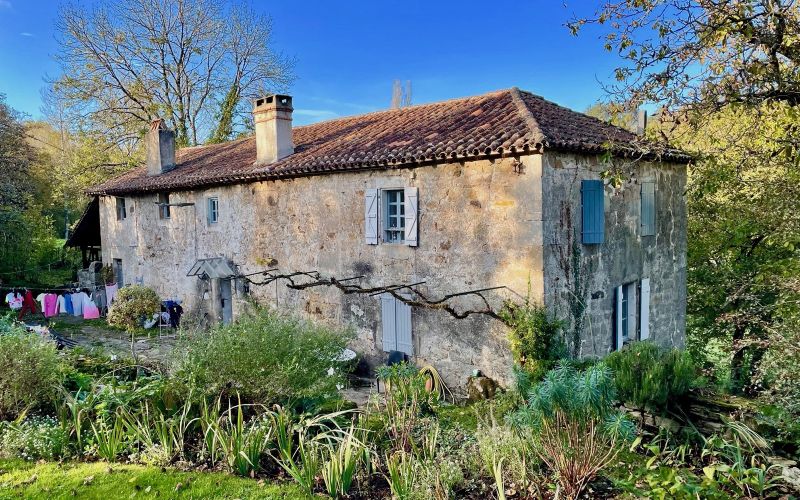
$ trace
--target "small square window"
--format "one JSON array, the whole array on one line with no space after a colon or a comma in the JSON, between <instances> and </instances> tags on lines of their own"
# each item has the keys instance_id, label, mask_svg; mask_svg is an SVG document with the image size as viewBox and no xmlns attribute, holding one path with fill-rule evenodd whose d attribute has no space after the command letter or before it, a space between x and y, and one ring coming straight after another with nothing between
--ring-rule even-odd
<instances>
[{"instance_id":1,"label":"small square window","mask_svg":"<svg viewBox=\"0 0 800 500\"><path fill-rule=\"evenodd\" d=\"M383 190L384 206L384 214L383 223L384 241L391 243L403 243L405 235L405 209L404 190Z\"/></svg>"},{"instance_id":2,"label":"small square window","mask_svg":"<svg viewBox=\"0 0 800 500\"><path fill-rule=\"evenodd\" d=\"M116 197L115 201L116 205L116 220L122 220L126 219L127 215L126 208L126 202L125 198L121 197Z\"/></svg>"},{"instance_id":3,"label":"small square window","mask_svg":"<svg viewBox=\"0 0 800 500\"><path fill-rule=\"evenodd\" d=\"M158 196L159 218L163 220L170 219L170 208L169 204L170 202L170 198L169 193L159 193Z\"/></svg>"},{"instance_id":4,"label":"small square window","mask_svg":"<svg viewBox=\"0 0 800 500\"><path fill-rule=\"evenodd\" d=\"M219 212L219 201L217 197L209 197L207 205L207 218L209 224L215 224L218 222Z\"/></svg>"}]
</instances>

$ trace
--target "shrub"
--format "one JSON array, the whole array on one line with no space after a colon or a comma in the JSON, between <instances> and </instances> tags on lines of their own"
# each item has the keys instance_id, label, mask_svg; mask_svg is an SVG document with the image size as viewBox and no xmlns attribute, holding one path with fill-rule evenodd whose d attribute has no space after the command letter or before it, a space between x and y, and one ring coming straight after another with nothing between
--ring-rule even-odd
<instances>
[{"instance_id":1,"label":"shrub","mask_svg":"<svg viewBox=\"0 0 800 500\"><path fill-rule=\"evenodd\" d=\"M266 309L258 309L230 325L219 325L209 332L188 336L184 344L174 349L171 373L176 383L196 388L199 396L239 395L244 402L267 404L329 399L337 394L337 386L341 386L344 376L336 360L346 345L349 338L348 332L277 314Z\"/></svg>"},{"instance_id":2,"label":"shrub","mask_svg":"<svg viewBox=\"0 0 800 500\"><path fill-rule=\"evenodd\" d=\"M0 419L14 419L27 409L48 406L53 402L66 372L66 367L59 355L55 344L37 334L29 333L19 327L6 324L6 333L0 333L0 396Z\"/></svg>"},{"instance_id":3,"label":"shrub","mask_svg":"<svg viewBox=\"0 0 800 500\"><path fill-rule=\"evenodd\" d=\"M546 372L554 367L557 361L566 356L566 347L560 334L562 323L548 316L544 307L527 300L523 303L519 304L509 301L505 302L500 316L510 329L509 337L511 350L516 363L532 375L536 380L540 380Z\"/></svg>"},{"instance_id":4,"label":"shrub","mask_svg":"<svg viewBox=\"0 0 800 500\"><path fill-rule=\"evenodd\" d=\"M60 426L59 422L51 417L31 417L19 423L4 422L0 424L0 454L8 458L21 458L27 460L36 460L43 459L52 460L66 457L69 440L69 434Z\"/></svg>"},{"instance_id":5,"label":"shrub","mask_svg":"<svg viewBox=\"0 0 800 500\"><path fill-rule=\"evenodd\" d=\"M689 391L697 376L695 367L688 353L676 349L666 350L650 342L634 342L621 350L610 354L604 362L613 370L614 382L619 400L656 411L665 410L670 403L677 401Z\"/></svg>"},{"instance_id":6,"label":"shrub","mask_svg":"<svg viewBox=\"0 0 800 500\"><path fill-rule=\"evenodd\" d=\"M395 446L400 450L410 451L414 445L413 432L419 422L421 415L432 410L438 400L438 393L426 390L425 384L428 377L421 373L414 365L407 363L401 363L391 366L381 366L376 369L376 376L385 383L384 400L385 406L386 428Z\"/></svg>"},{"instance_id":7,"label":"shrub","mask_svg":"<svg viewBox=\"0 0 800 500\"><path fill-rule=\"evenodd\" d=\"M505 485L514 485L520 490L525 490L530 479L529 469L538 462L533 456L533 451L528 440L518 433L514 432L507 426L499 425L492 420L490 423L482 423L476 434L480 455L483 462L484 472L490 476L494 474L496 465L502 462L502 478Z\"/></svg>"},{"instance_id":8,"label":"shrub","mask_svg":"<svg viewBox=\"0 0 800 500\"><path fill-rule=\"evenodd\" d=\"M526 406L510 417L512 424L522 431L530 432L535 453L556 475L559 486L567 498L576 498L595 475L614 461L621 450L621 442L633 437L635 430L631 422L613 408L615 396L611 372L608 368L600 364L580 372L567 365L548 372L543 381L531 391Z\"/></svg>"},{"instance_id":9,"label":"shrub","mask_svg":"<svg viewBox=\"0 0 800 500\"><path fill-rule=\"evenodd\" d=\"M115 326L124 329L128 331L132 331L141 326L144 319L150 318L156 313L160 312L161 302L157 293L153 290L144 286L138 285L130 285L120 289L117 294L113 304L109 309L108 318L109 325Z\"/></svg>"}]
</instances>

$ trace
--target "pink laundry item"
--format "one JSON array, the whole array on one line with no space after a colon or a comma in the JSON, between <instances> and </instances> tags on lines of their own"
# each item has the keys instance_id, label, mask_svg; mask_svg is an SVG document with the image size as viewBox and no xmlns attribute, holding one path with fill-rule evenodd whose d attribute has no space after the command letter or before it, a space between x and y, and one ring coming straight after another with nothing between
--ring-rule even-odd
<instances>
[{"instance_id":1,"label":"pink laundry item","mask_svg":"<svg viewBox=\"0 0 800 500\"><path fill-rule=\"evenodd\" d=\"M118 287L117 283L113 283L105 286L106 296L106 304L110 307L114 300L118 291Z\"/></svg>"},{"instance_id":2,"label":"pink laundry item","mask_svg":"<svg viewBox=\"0 0 800 500\"><path fill-rule=\"evenodd\" d=\"M43 301L44 306L43 310L45 317L51 317L56 316L57 312L57 301L58 297L54 294L46 294Z\"/></svg>"},{"instance_id":3,"label":"pink laundry item","mask_svg":"<svg viewBox=\"0 0 800 500\"><path fill-rule=\"evenodd\" d=\"M82 310L84 319L96 319L100 317L99 309L96 305L88 295L82 292L83 298Z\"/></svg>"},{"instance_id":4,"label":"pink laundry item","mask_svg":"<svg viewBox=\"0 0 800 500\"><path fill-rule=\"evenodd\" d=\"M84 319L96 319L100 317L100 313L98 307L93 303L88 304L83 304L83 315Z\"/></svg>"}]
</instances>

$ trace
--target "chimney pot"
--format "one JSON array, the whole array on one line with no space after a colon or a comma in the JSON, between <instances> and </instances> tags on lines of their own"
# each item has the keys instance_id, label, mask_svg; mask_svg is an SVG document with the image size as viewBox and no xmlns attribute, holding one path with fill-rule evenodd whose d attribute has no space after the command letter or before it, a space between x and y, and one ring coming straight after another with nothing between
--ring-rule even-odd
<instances>
[{"instance_id":1,"label":"chimney pot","mask_svg":"<svg viewBox=\"0 0 800 500\"><path fill-rule=\"evenodd\" d=\"M268 164L273 163L292 154L294 150L292 134L292 115L293 109L291 96L274 94L254 99L253 104L253 111L255 127L256 145L256 164Z\"/></svg>"},{"instance_id":2,"label":"chimney pot","mask_svg":"<svg viewBox=\"0 0 800 500\"><path fill-rule=\"evenodd\" d=\"M163 119L157 118L151 121L149 130L146 137L146 162L148 175L156 175L170 171L176 166L175 155L175 136L174 131L168 129Z\"/></svg>"}]
</instances>

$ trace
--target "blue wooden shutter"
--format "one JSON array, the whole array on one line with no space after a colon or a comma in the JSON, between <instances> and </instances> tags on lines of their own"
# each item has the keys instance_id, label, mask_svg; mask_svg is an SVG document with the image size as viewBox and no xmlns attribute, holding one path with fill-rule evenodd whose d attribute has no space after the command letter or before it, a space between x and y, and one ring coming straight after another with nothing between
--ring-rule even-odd
<instances>
[{"instance_id":1,"label":"blue wooden shutter","mask_svg":"<svg viewBox=\"0 0 800 500\"><path fill-rule=\"evenodd\" d=\"M380 296L381 300L381 313L382 335L382 342L383 350L387 352L398 350L396 330L396 318L395 303L396 301L392 295L385 293Z\"/></svg>"},{"instance_id":2,"label":"blue wooden shutter","mask_svg":"<svg viewBox=\"0 0 800 500\"><path fill-rule=\"evenodd\" d=\"M379 229L378 226L378 212L379 208L378 189L365 189L365 240L368 245L378 245L378 240Z\"/></svg>"},{"instance_id":3,"label":"blue wooden shutter","mask_svg":"<svg viewBox=\"0 0 800 500\"><path fill-rule=\"evenodd\" d=\"M212 213L213 209L213 198L207 198L207 224L211 224L214 222Z\"/></svg>"},{"instance_id":4,"label":"blue wooden shutter","mask_svg":"<svg viewBox=\"0 0 800 500\"><path fill-rule=\"evenodd\" d=\"M397 350L403 352L409 356L414 356L411 323L411 307L399 300L395 300L396 307L395 310L395 317L396 319L395 330L397 341Z\"/></svg>"},{"instance_id":5,"label":"blue wooden shutter","mask_svg":"<svg viewBox=\"0 0 800 500\"><path fill-rule=\"evenodd\" d=\"M408 187L404 189L405 216L404 227L404 243L409 246L418 246L418 189L415 187Z\"/></svg>"},{"instance_id":6,"label":"blue wooden shutter","mask_svg":"<svg viewBox=\"0 0 800 500\"><path fill-rule=\"evenodd\" d=\"M582 242L585 244L601 244L604 240L604 193L602 180L582 180L581 185L582 229Z\"/></svg>"},{"instance_id":7,"label":"blue wooden shutter","mask_svg":"<svg viewBox=\"0 0 800 500\"><path fill-rule=\"evenodd\" d=\"M641 185L641 236L648 236L655 235L655 182L643 182Z\"/></svg>"}]
</instances>

